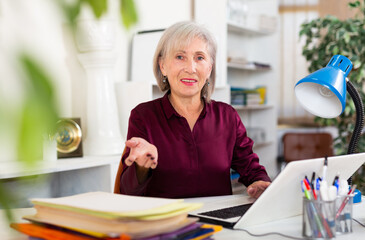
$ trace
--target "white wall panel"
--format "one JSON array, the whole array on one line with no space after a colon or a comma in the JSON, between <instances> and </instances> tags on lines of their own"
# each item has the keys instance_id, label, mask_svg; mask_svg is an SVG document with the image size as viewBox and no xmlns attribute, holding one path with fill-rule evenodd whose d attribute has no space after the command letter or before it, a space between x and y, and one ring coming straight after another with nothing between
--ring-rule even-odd
<instances>
[{"instance_id":1,"label":"white wall panel","mask_svg":"<svg viewBox=\"0 0 365 240\"><path fill-rule=\"evenodd\" d=\"M301 107L294 94L294 87L297 81L308 75L308 64L302 53L302 49L305 39L303 38L299 38L300 25L305 22L318 17L318 12L286 12L281 14L281 31L281 60L282 62L281 69L280 90L281 94L280 96L278 114L279 118L286 118L307 117L311 115Z\"/></svg>"}]
</instances>

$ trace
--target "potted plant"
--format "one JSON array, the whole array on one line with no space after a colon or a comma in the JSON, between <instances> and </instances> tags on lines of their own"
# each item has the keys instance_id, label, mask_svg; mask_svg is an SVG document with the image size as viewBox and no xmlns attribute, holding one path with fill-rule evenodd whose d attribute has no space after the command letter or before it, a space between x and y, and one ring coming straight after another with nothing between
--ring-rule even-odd
<instances>
[{"instance_id":1,"label":"potted plant","mask_svg":"<svg viewBox=\"0 0 365 240\"><path fill-rule=\"evenodd\" d=\"M71 26L75 29L77 17L79 16L81 9L83 5L87 5L93 10L94 16L98 19L107 12L108 8L108 0L82 0L70 1L58 0L59 5L63 11L66 17L71 24ZM138 18L136 8L135 10L134 0L120 0L120 15L124 26L127 30L136 23Z\"/></svg>"},{"instance_id":2,"label":"potted plant","mask_svg":"<svg viewBox=\"0 0 365 240\"><path fill-rule=\"evenodd\" d=\"M354 17L345 20L341 20L334 16L328 16L310 21L301 25L300 36L305 38L305 43L303 47L302 52L309 64L308 71L313 72L326 66L326 65L333 55L339 54L347 57L353 62L353 69L349 76L349 80L355 86L361 97L363 102L365 101L365 94L363 88L365 81L365 0L361 1L355 1L348 4L348 6L358 13ZM334 140L334 147L336 155L346 154L352 133L354 129L356 113L354 104L348 93L344 112L339 117L331 119L327 119L316 117L314 121L322 126L335 126L338 130L338 135ZM365 191L365 169L363 166L353 177L353 183L356 183L360 190ZM361 137L358 144L357 152L365 152L365 138Z\"/></svg>"}]
</instances>

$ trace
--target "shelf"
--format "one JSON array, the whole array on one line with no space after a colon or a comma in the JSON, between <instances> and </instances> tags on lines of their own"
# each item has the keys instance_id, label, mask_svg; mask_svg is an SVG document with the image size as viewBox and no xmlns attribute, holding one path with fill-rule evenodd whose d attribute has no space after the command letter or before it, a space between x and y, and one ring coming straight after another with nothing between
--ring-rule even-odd
<instances>
[{"instance_id":1,"label":"shelf","mask_svg":"<svg viewBox=\"0 0 365 240\"><path fill-rule=\"evenodd\" d=\"M275 31L263 29L255 28L244 26L228 21L227 24L228 31L233 32L244 34L259 35L266 35L274 33Z\"/></svg>"},{"instance_id":2,"label":"shelf","mask_svg":"<svg viewBox=\"0 0 365 240\"><path fill-rule=\"evenodd\" d=\"M253 148L256 149L261 147L265 147L274 143L271 141L266 141L268 142L255 143L257 142L254 143Z\"/></svg>"},{"instance_id":3,"label":"shelf","mask_svg":"<svg viewBox=\"0 0 365 240\"><path fill-rule=\"evenodd\" d=\"M89 168L119 163L122 155L111 155L107 156L85 156L81 158L67 158L59 159L56 161L39 161L36 165L32 166L26 166L22 165L19 161L0 162L0 179L5 179L36 175L43 174L59 172L81 169Z\"/></svg>"},{"instance_id":4,"label":"shelf","mask_svg":"<svg viewBox=\"0 0 365 240\"><path fill-rule=\"evenodd\" d=\"M257 67L253 65L246 65L238 63L230 62L228 62L227 65L228 68L234 69L238 69L250 71L267 71L271 70L271 67Z\"/></svg>"},{"instance_id":5,"label":"shelf","mask_svg":"<svg viewBox=\"0 0 365 240\"><path fill-rule=\"evenodd\" d=\"M248 106L240 105L231 105L237 110L243 111L258 110L263 110L273 108L273 106L271 105L261 104L263 105L252 105Z\"/></svg>"}]
</instances>

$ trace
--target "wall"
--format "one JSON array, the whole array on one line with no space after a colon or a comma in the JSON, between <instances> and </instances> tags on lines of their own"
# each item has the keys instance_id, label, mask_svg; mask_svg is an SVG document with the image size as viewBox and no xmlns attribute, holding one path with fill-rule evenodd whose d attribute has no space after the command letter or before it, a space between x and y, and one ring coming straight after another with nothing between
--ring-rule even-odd
<instances>
[{"instance_id":1,"label":"wall","mask_svg":"<svg viewBox=\"0 0 365 240\"><path fill-rule=\"evenodd\" d=\"M299 38L299 33L301 24L327 15L333 15L340 19L346 19L355 16L356 12L347 6L348 2L355 2L351 0L280 0L280 18L281 26L280 33L281 57L280 90L283 94L280 95L278 113L278 119L280 124L313 124L313 115L303 109L296 99L294 92L294 87L297 81L309 74L308 69L308 64L302 53L302 48L305 42L305 37Z\"/></svg>"},{"instance_id":2,"label":"wall","mask_svg":"<svg viewBox=\"0 0 365 240\"><path fill-rule=\"evenodd\" d=\"M70 90L71 85L69 72L66 63L67 50L65 46L65 40L66 36L62 22L62 17L56 6L51 1L41 0L28 1L24 0L12 1L1 0L0 3L0 74L0 90L1 102L14 114L20 103L26 86L19 75L21 73L17 67L17 61L16 57L20 52L25 51L33 55L47 70L54 80L54 84L57 89L57 97L60 103L60 109L63 116L71 116L71 108L72 96ZM8 160L13 157L14 148L13 144L14 139L3 139L0 144L3 160ZM16 129L12 129L8 131L16 131ZM10 137L16 134L9 134Z\"/></svg>"},{"instance_id":3,"label":"wall","mask_svg":"<svg viewBox=\"0 0 365 240\"><path fill-rule=\"evenodd\" d=\"M14 58L18 52L23 50L29 52L36 57L49 72L55 80L54 82L58 89L58 97L63 100L61 109L62 113L66 115L70 114L71 98L69 89L70 85L69 77L65 60L67 54L64 42L63 26L60 24L61 16L57 8L49 1L42 0L28 1L8 1L0 0L1 13L0 17L1 51L2 63L6 63L2 66L2 90L8 90L1 93L12 95L10 97L18 97L17 90L19 90L20 79L16 79L14 66L15 62Z\"/></svg>"},{"instance_id":4,"label":"wall","mask_svg":"<svg viewBox=\"0 0 365 240\"><path fill-rule=\"evenodd\" d=\"M56 1L40 0L18 0L14 1L0 0L0 64L1 68L0 75L0 95L4 103L11 109L16 109L22 98L25 89L17 67L16 57L19 52L24 50L32 54L42 65L46 69L53 80L60 108L60 117L81 117L83 132L87 134L87 127L85 123L86 115L86 90L87 80L83 69L78 60L78 52L73 37ZM117 22L116 41L113 51L116 55L116 60L114 72L115 83L125 82L128 80L130 44L134 32L148 29L165 28L177 21L191 19L191 7L190 0L177 1L161 0L150 1L146 0L135 0L139 14L139 23L132 29L128 31L122 26L119 13L119 1L111 0L109 4L109 9L106 18L112 19ZM14 158L14 140L4 139L0 137L0 150L4 153L0 159L4 161ZM129 94L129 97L133 98L133 91L124 91L118 88L123 84L118 84L117 93ZM131 106L124 107L124 103L120 109L129 111ZM122 132L126 131L126 124L122 124ZM124 114L127 119L129 114ZM123 98L128 99L128 96Z\"/></svg>"}]
</instances>

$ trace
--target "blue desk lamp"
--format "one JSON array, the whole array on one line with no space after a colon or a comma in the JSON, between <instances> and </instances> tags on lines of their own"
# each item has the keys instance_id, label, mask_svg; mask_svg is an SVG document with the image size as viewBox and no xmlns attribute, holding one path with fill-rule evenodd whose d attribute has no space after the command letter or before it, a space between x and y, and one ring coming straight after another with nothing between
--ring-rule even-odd
<instances>
[{"instance_id":1,"label":"blue desk lamp","mask_svg":"<svg viewBox=\"0 0 365 240\"><path fill-rule=\"evenodd\" d=\"M364 110L362 101L360 96L356 89L348 79L347 77L352 68L352 64L350 60L344 56L335 54L325 68L320 69L297 82L295 86L295 95L302 106L309 112L317 116L324 118L333 118L339 116L344 111L346 103L346 87L354 103L356 110L356 121L355 126L349 145L347 154L351 154L355 152L364 124ZM352 178L349 179L349 184L352 184Z\"/></svg>"}]
</instances>

